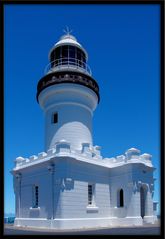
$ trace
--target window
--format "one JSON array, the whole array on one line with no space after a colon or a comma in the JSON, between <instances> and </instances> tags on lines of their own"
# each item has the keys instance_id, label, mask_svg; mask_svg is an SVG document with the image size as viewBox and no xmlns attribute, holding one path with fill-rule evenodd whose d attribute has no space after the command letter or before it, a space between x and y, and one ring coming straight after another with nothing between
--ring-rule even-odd
<instances>
[{"instance_id":1,"label":"window","mask_svg":"<svg viewBox=\"0 0 165 239\"><path fill-rule=\"evenodd\" d=\"M33 191L33 206L34 208L38 208L38 201L39 203L38 196L38 186L34 186Z\"/></svg>"},{"instance_id":2,"label":"window","mask_svg":"<svg viewBox=\"0 0 165 239\"><path fill-rule=\"evenodd\" d=\"M118 190L117 195L117 207L124 207L124 193L123 189L119 189L121 190Z\"/></svg>"},{"instance_id":3,"label":"window","mask_svg":"<svg viewBox=\"0 0 165 239\"><path fill-rule=\"evenodd\" d=\"M94 184L88 184L88 205L93 205L94 203Z\"/></svg>"},{"instance_id":4,"label":"window","mask_svg":"<svg viewBox=\"0 0 165 239\"><path fill-rule=\"evenodd\" d=\"M52 123L56 124L58 121L58 113L54 113L52 117Z\"/></svg>"}]
</instances>

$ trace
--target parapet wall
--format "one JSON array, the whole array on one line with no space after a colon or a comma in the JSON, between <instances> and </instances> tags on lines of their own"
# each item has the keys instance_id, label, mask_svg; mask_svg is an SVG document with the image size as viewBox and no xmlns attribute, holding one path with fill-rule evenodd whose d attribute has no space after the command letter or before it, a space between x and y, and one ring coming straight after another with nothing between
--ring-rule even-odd
<instances>
[{"instance_id":1,"label":"parapet wall","mask_svg":"<svg viewBox=\"0 0 165 239\"><path fill-rule=\"evenodd\" d=\"M17 157L15 161L15 170L19 169L25 166L29 166L34 163L39 163L43 161L51 159L53 157L69 156L90 163L110 168L121 166L125 164L136 163L141 163L146 165L149 167L153 167L151 159L152 157L151 155L146 153L142 154L140 154L140 150L133 148L128 149L125 153L125 154L110 158L103 158L101 155L100 151L101 147L99 146L92 146L88 143L82 143L82 149L80 150L75 151L71 150L71 146L70 143L64 140L60 140L52 149L50 149L46 152L41 152L37 154L39 155L33 155L28 158L21 157Z\"/></svg>"}]
</instances>

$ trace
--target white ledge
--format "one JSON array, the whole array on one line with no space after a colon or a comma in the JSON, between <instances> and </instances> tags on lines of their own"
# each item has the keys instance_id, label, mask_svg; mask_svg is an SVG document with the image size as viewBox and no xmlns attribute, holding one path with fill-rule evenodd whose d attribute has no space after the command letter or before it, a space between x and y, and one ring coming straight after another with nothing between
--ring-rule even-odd
<instances>
[{"instance_id":1,"label":"white ledge","mask_svg":"<svg viewBox=\"0 0 165 239\"><path fill-rule=\"evenodd\" d=\"M28 209L33 210L40 210L40 207L31 207Z\"/></svg>"},{"instance_id":2,"label":"white ledge","mask_svg":"<svg viewBox=\"0 0 165 239\"><path fill-rule=\"evenodd\" d=\"M86 208L86 211L89 212L98 212L98 209L100 209L96 206L92 205L88 205Z\"/></svg>"}]
</instances>

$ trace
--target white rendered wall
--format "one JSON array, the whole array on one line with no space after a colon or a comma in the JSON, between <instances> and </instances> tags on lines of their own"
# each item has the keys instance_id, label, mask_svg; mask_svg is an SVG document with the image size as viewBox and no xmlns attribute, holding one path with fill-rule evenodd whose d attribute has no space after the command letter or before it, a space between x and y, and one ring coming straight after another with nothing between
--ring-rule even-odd
<instances>
[{"instance_id":1,"label":"white rendered wall","mask_svg":"<svg viewBox=\"0 0 165 239\"><path fill-rule=\"evenodd\" d=\"M45 126L46 144L46 148L51 148L58 142L63 139L71 143L71 148L80 150L82 147L82 142L85 142L91 144L89 145L93 145L92 138L92 119L91 112L85 108L78 105L70 104L65 104L65 103L60 105L56 105L47 111L45 115ZM58 114L58 123L54 124L50 121L52 116L56 111Z\"/></svg>"},{"instance_id":2,"label":"white rendered wall","mask_svg":"<svg viewBox=\"0 0 165 239\"><path fill-rule=\"evenodd\" d=\"M42 168L38 167L40 168L31 169L31 172L25 171L27 172L22 173L21 192L21 207L20 218L43 218L50 219L52 216L52 211L51 190L51 175L47 169L47 167ZM33 208L33 195L32 191L35 184L39 187L39 209Z\"/></svg>"},{"instance_id":3,"label":"white rendered wall","mask_svg":"<svg viewBox=\"0 0 165 239\"><path fill-rule=\"evenodd\" d=\"M114 217L123 218L128 216L134 216L134 213L131 211L133 210L129 210L131 198L132 190L129 186L128 184L131 182L132 182L132 174L130 166L126 167L122 166L124 167L118 167L111 170L110 176L110 180L111 198L111 215ZM124 195L124 207L118 207L118 200L117 195L118 197L118 191L121 189L123 189Z\"/></svg>"},{"instance_id":4,"label":"white rendered wall","mask_svg":"<svg viewBox=\"0 0 165 239\"><path fill-rule=\"evenodd\" d=\"M22 175L21 180L21 198L20 211L18 207L16 216L15 225L60 228L64 229L101 226L126 225L141 225L143 221L153 223L156 218L153 211L153 202L150 190L148 191L146 205L147 210L143 220L140 214L140 198L139 189L134 186L134 182L136 179L140 180L145 184L149 184L152 180L152 176L150 172L144 176L141 172L145 167L142 167L134 165L127 165L109 169L84 162L79 161L74 158L64 157L61 156L50 161L20 170ZM39 208L33 208L32 197L32 189L33 185L37 185L39 188ZM95 186L94 204L92 206L88 205L88 183L96 185ZM124 191L124 207L117 207L117 191L122 188ZM54 162L54 172L53 174L48 170L51 162ZM19 206L18 201L19 192L17 187L15 191L17 194L17 206ZM15 186L19 186L15 182Z\"/></svg>"},{"instance_id":5,"label":"white rendered wall","mask_svg":"<svg viewBox=\"0 0 165 239\"><path fill-rule=\"evenodd\" d=\"M97 105L98 99L96 95L93 91L86 87L81 85L68 83L64 83L62 84L54 85L47 88L42 91L39 96L39 102L44 111L45 115L45 150L52 148L55 144L61 140L65 140L71 143L71 149L81 150L82 146L82 143L86 143L93 144L92 139L92 120L93 112ZM55 124L52 123L52 117L54 113L58 113L58 122Z\"/></svg>"},{"instance_id":6,"label":"white rendered wall","mask_svg":"<svg viewBox=\"0 0 165 239\"><path fill-rule=\"evenodd\" d=\"M69 188L63 191L61 195L62 199L62 210L61 212L62 218L101 218L110 217L110 199L109 182L108 184L109 177L109 173L107 169L99 167L92 165L81 163L69 160L67 169L66 176L67 177L72 179L72 188ZM93 210L90 210L88 203L88 183L95 184L95 190Z\"/></svg>"},{"instance_id":7,"label":"white rendered wall","mask_svg":"<svg viewBox=\"0 0 165 239\"><path fill-rule=\"evenodd\" d=\"M38 166L30 169L22 170L21 189L21 207L20 214L15 221L15 225L44 227L67 228L80 228L84 227L106 226L110 224L108 219L110 216L110 196L108 180L108 169L98 167L84 163L82 164L65 158L57 160L55 164L55 168L53 184L54 196L54 202L52 205L52 192L51 175L46 164L43 164L42 167ZM88 209L88 183L92 183L96 185L95 192L95 205ZM39 208L32 208L32 188L35 183L39 188ZM54 203L54 215L52 216L53 211L52 206Z\"/></svg>"},{"instance_id":8,"label":"white rendered wall","mask_svg":"<svg viewBox=\"0 0 165 239\"><path fill-rule=\"evenodd\" d=\"M137 209L136 212L137 215L140 210L141 205L140 200L140 188L143 187L146 193L145 204L145 215L143 220L144 222L153 223L156 218L155 216L154 218L153 201L153 194L154 190L153 183L154 183L153 178L153 170L145 167L144 165L138 165L133 167L133 181L136 182L136 190L134 194L137 199L136 204Z\"/></svg>"},{"instance_id":9,"label":"white rendered wall","mask_svg":"<svg viewBox=\"0 0 165 239\"><path fill-rule=\"evenodd\" d=\"M152 192L150 189L151 185L153 182L153 178L152 171L144 166L145 165L130 165L119 167L114 168L111 172L110 176L111 176L110 182L111 208L111 215L115 217L121 218L135 218L135 224L137 219L139 218L139 221L149 222L153 223L155 219L154 214L153 207L153 203ZM143 185L143 188L144 186L146 191L145 210L145 215L143 219L142 220L141 213L140 187ZM117 204L117 192L119 189L123 189L124 193L124 206L122 207L118 207ZM146 173L144 174L143 172L145 169ZM132 219L132 223L134 224L133 219ZM138 183L141 182L140 184Z\"/></svg>"}]
</instances>

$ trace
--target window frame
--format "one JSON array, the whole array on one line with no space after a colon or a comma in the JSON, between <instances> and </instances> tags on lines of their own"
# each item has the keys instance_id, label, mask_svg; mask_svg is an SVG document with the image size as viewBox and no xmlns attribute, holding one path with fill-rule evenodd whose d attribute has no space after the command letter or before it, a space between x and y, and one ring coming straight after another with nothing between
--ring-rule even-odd
<instances>
[{"instance_id":1,"label":"window frame","mask_svg":"<svg viewBox=\"0 0 165 239\"><path fill-rule=\"evenodd\" d=\"M88 206L95 206L95 184L93 183L88 183ZM89 192L89 188L91 188L90 190Z\"/></svg>"},{"instance_id":2,"label":"window frame","mask_svg":"<svg viewBox=\"0 0 165 239\"><path fill-rule=\"evenodd\" d=\"M120 188L117 192L117 207L119 208L123 208L124 206L124 192L123 188Z\"/></svg>"},{"instance_id":3,"label":"window frame","mask_svg":"<svg viewBox=\"0 0 165 239\"><path fill-rule=\"evenodd\" d=\"M39 208L39 186L37 185L33 185L33 207L31 208Z\"/></svg>"},{"instance_id":4,"label":"window frame","mask_svg":"<svg viewBox=\"0 0 165 239\"><path fill-rule=\"evenodd\" d=\"M58 112L55 112L52 114L51 121L52 124L57 124L58 123ZM56 117L56 118L55 118ZM56 119L56 120L55 120Z\"/></svg>"}]
</instances>

